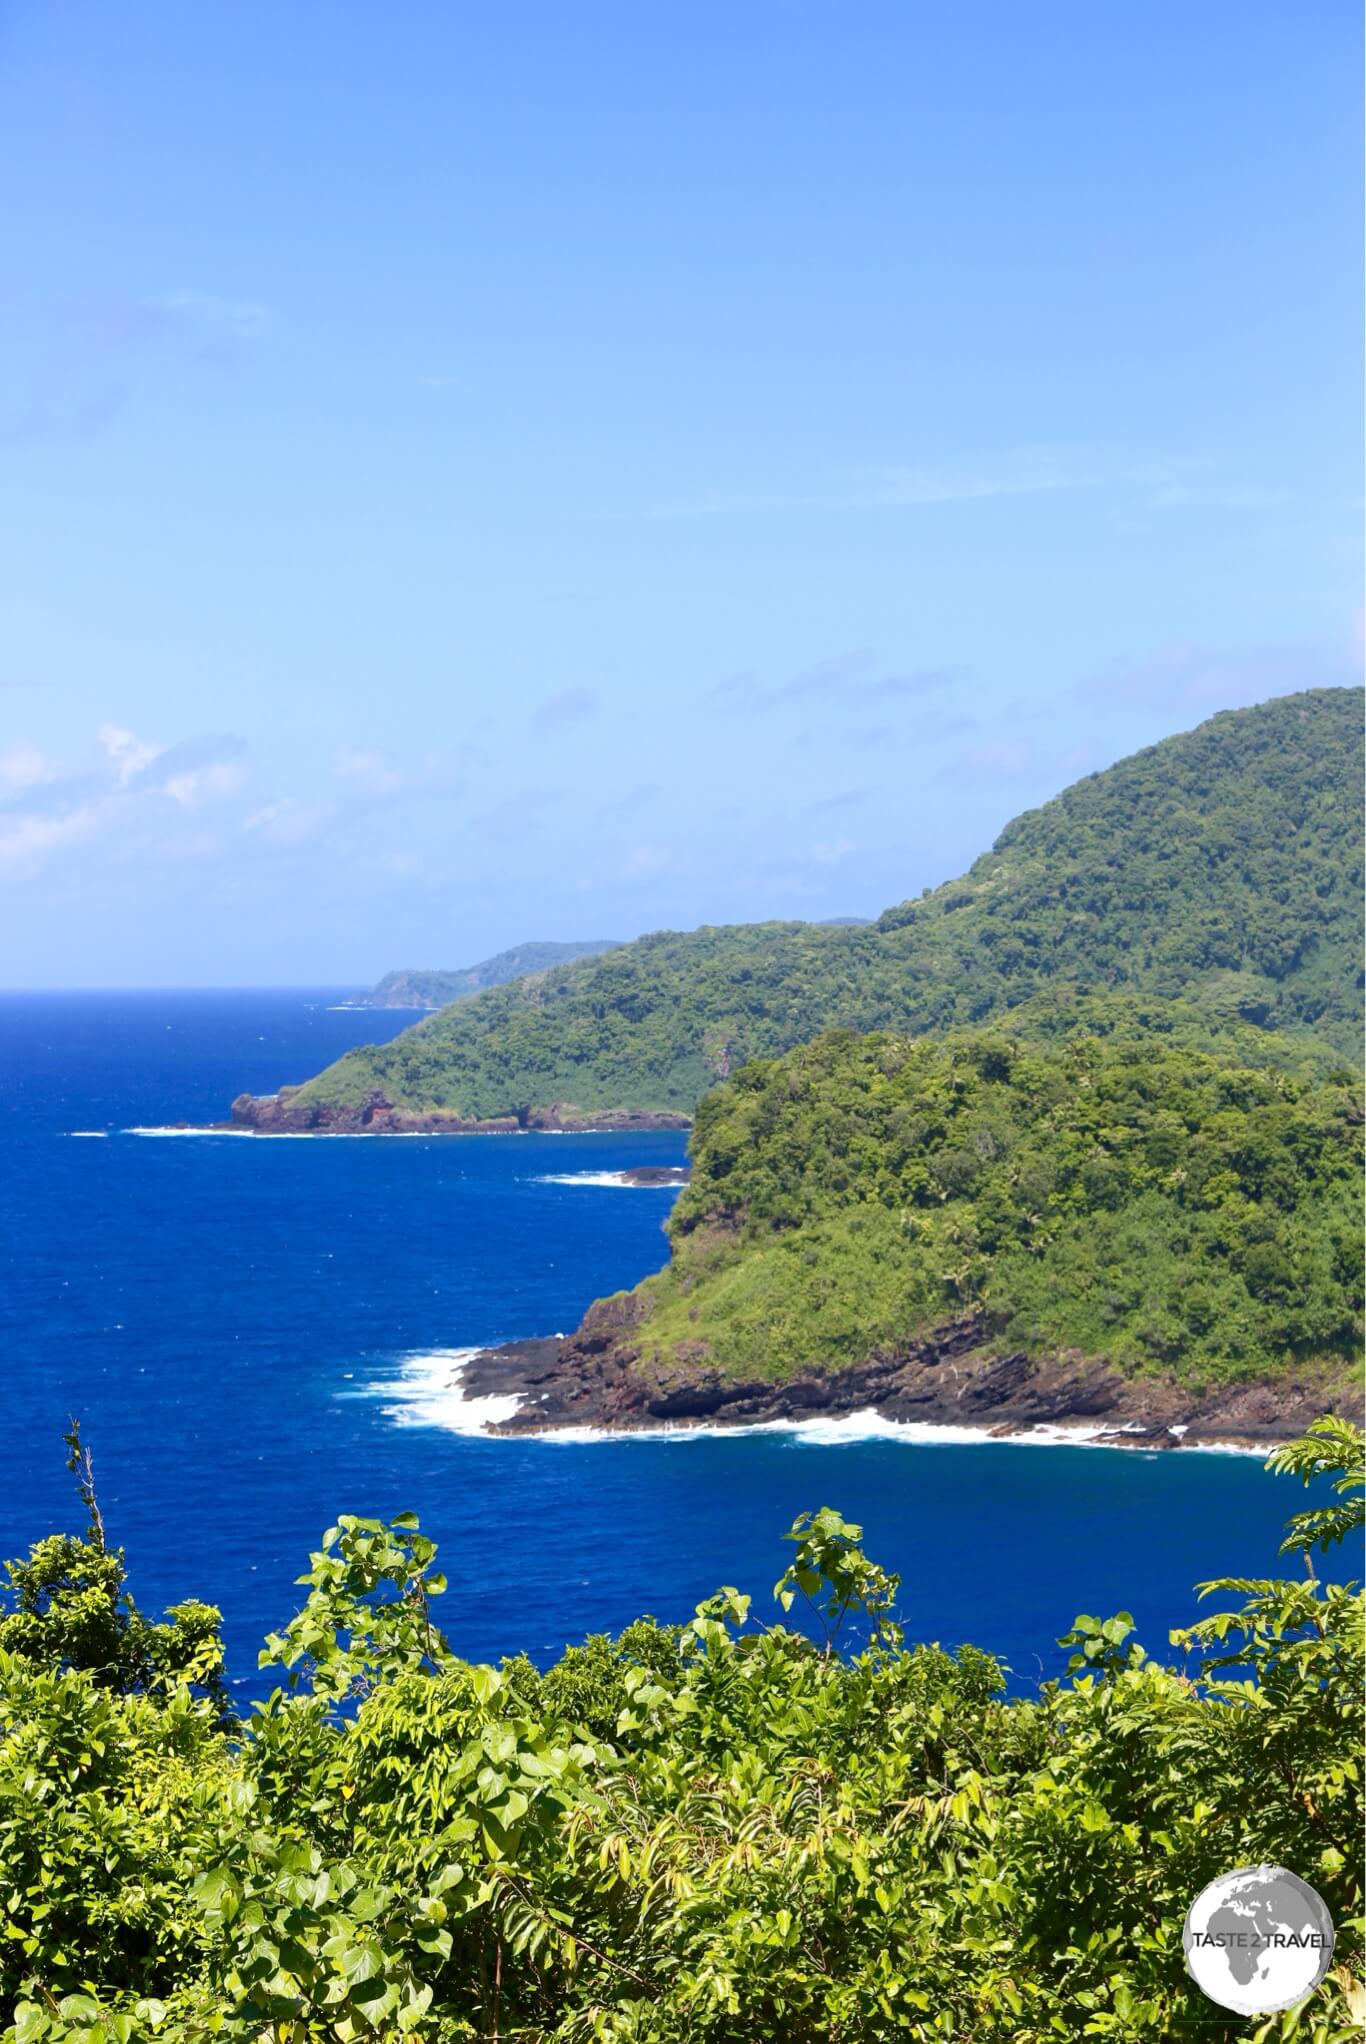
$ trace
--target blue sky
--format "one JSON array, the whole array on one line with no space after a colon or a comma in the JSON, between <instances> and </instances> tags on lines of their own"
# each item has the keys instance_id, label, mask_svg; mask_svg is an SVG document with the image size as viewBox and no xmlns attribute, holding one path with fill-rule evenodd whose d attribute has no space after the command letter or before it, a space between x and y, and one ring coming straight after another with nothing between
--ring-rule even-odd
<instances>
[{"instance_id":1,"label":"blue sky","mask_svg":"<svg viewBox=\"0 0 1366 2044\"><path fill-rule=\"evenodd\" d=\"M362 982L395 965L461 964L524 938L604 936L771 916L870 914L964 868L1008 819L1087 771L1228 705L1355 677L1360 651L1359 23L1347 0L1101 6L697 0L690 6L231 5L0 5L0 143L8 201L0 251L0 969L9 985Z\"/></svg>"}]
</instances>

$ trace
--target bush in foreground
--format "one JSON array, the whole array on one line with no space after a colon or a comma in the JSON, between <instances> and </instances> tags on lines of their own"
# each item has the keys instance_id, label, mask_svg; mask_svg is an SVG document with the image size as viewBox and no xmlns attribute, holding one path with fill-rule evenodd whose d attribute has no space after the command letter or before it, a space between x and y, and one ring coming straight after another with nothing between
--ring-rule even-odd
<instances>
[{"instance_id":1,"label":"bush in foreground","mask_svg":"<svg viewBox=\"0 0 1366 2044\"><path fill-rule=\"evenodd\" d=\"M545 1674L521 1657L495 1669L461 1662L434 1625L432 1603L446 1588L416 1521L339 1520L312 1559L304 1607L261 1655L285 1680L245 1721L225 1721L205 1606L153 1629L134 1610L98 1516L39 1582L33 1562L10 1565L12 1613L0 1620L0 2004L17 2044L110 2040L493 2040L554 2044L844 2044L877 2039L1290 2038L1326 2043L1360 2035L1361 1596L1314 1579L1206 1584L1236 1604L1172 1636L1186 1669L1146 1660L1126 1616L1075 1621L1068 1680L1007 1701L1000 1665L976 1649L907 1644L892 1616L898 1584L864 1555L860 1531L828 1508L798 1520L778 1606L806 1605L817 1637L753 1618L750 1598L723 1588L681 1628L644 1621L571 1650ZM1301 2010L1259 2025L1224 2016L1186 1980L1179 1931L1190 1898L1216 1873L1262 1860L1289 1864L1322 1891L1339 1929L1334 1973ZM1337 1485L1333 1502L1292 1519L1285 1551L1303 1555L1360 1535L1362 1436L1342 1421L1325 1421L1271 1465Z\"/></svg>"}]
</instances>

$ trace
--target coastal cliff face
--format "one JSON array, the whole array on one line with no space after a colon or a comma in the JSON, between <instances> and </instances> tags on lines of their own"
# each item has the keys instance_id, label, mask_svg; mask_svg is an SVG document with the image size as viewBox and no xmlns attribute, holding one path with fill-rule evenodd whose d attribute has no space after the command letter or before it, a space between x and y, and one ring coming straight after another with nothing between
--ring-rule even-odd
<instances>
[{"instance_id":1,"label":"coastal cliff face","mask_svg":"<svg viewBox=\"0 0 1366 2044\"><path fill-rule=\"evenodd\" d=\"M317 1101L299 1087L282 1086L273 1096L239 1095L232 1103L229 1127L262 1133L455 1134L588 1131L625 1132L688 1128L689 1118L681 1114L616 1111L588 1114L569 1106L554 1105L484 1120L466 1118L450 1110L402 1108L390 1101L381 1088L373 1089L356 1103Z\"/></svg>"},{"instance_id":2,"label":"coastal cliff face","mask_svg":"<svg viewBox=\"0 0 1366 2044\"><path fill-rule=\"evenodd\" d=\"M670 1217L670 1264L631 1292L597 1303L571 1338L514 1345L475 1359L458 1379L464 1396L514 1396L521 1402L503 1430L755 1423L872 1408L888 1418L1009 1430L1077 1423L1123 1442L1272 1441L1299 1433L1320 1411L1352 1412L1361 1350L1360 1089L1350 1072L1310 1080L1232 1065L1140 1028L1127 1036L1104 1006L1111 1032L1044 1048L994 1031L963 1032L942 1042L837 1031L775 1062L748 1067L704 1101L693 1137L691 1177Z\"/></svg>"},{"instance_id":3,"label":"coastal cliff face","mask_svg":"<svg viewBox=\"0 0 1366 2044\"><path fill-rule=\"evenodd\" d=\"M1353 1414L1359 1402L1351 1381L1324 1369L1304 1368L1278 1384L1224 1385L1200 1394L1159 1378L1127 1379L1106 1362L1071 1352L1040 1356L992 1347L981 1315L969 1315L858 1366L806 1372L785 1381L730 1377L701 1360L676 1359L665 1367L650 1358L636 1335L641 1317L637 1294L597 1302L574 1335L513 1343L481 1354L459 1370L459 1388L466 1398L518 1397L517 1412L490 1426L490 1433L525 1436L573 1426L622 1431L753 1425L873 1411L886 1420L974 1428L994 1436L1023 1434L1043 1425L1118 1446L1171 1449L1216 1444L1254 1448L1293 1438L1324 1411Z\"/></svg>"}]
</instances>

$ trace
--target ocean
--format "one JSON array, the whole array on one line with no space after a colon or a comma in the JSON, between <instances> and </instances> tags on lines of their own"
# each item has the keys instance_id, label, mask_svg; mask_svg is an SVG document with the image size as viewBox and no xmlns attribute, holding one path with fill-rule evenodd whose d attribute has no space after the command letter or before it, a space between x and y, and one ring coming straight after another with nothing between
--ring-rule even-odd
<instances>
[{"instance_id":1,"label":"ocean","mask_svg":"<svg viewBox=\"0 0 1366 2044\"><path fill-rule=\"evenodd\" d=\"M620 1187L612 1175L630 1164L683 1162L685 1140L675 1134L322 1139L164 1133L223 1117L233 1096L304 1078L351 1045L393 1036L411 1014L339 1010L337 990L0 995L0 1192L4 1413L0 1436L0 1556L19 1556L42 1534L82 1526L60 1437L75 1414L89 1443L109 1538L126 1548L132 1591L147 1612L194 1595L222 1606L233 1690L243 1700L263 1692L255 1660L262 1635L299 1607L295 1579L337 1513L418 1513L451 1579L439 1620L458 1652L481 1661L524 1650L543 1663L592 1630L616 1629L643 1612L678 1620L723 1582L753 1592L760 1617L789 1555L781 1537L799 1511L829 1502L863 1525L868 1552L903 1576L901 1616L911 1638L974 1642L1003 1656L1019 1690L1062 1670L1056 1638L1079 1612L1131 1611L1151 1653L1197 1611L1193 1585L1215 1574L1275 1574L1281 1525L1305 1494L1245 1455L916 1440L868 1425L637 1439L492 1440L476 1436L445 1386L459 1350L572 1328L592 1298L633 1283L663 1261L670 1190Z\"/></svg>"}]
</instances>

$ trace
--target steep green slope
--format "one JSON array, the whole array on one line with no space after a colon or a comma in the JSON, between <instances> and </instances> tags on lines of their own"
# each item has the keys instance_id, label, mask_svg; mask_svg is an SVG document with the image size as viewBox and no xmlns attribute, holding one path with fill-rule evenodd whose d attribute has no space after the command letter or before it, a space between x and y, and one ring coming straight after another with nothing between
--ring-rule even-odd
<instances>
[{"instance_id":1,"label":"steep green slope","mask_svg":"<svg viewBox=\"0 0 1366 2044\"><path fill-rule=\"evenodd\" d=\"M654 935L595 959L524 978L446 1010L382 1047L353 1051L299 1091L294 1107L357 1105L377 1090L399 1109L443 1108L478 1119L561 1103L588 1113L613 1108L690 1110L710 1085L752 1057L778 1054L824 1027L942 1029L1011 1008L1046 986L1120 987L1195 1000L1215 1023L1242 1017L1276 1029L1309 1030L1354 1053L1360 1035L1362 692L1318 690L1225 714L1087 779L1010 826L965 876L863 928L776 923Z\"/></svg>"},{"instance_id":2,"label":"steep green slope","mask_svg":"<svg viewBox=\"0 0 1366 2044\"><path fill-rule=\"evenodd\" d=\"M1363 744L1361 691L1320 690L1223 715L1076 783L1048 805L1017 818L962 880L886 912L878 927L912 939L918 966L951 985L953 1014L963 1020L999 1005L994 982L1003 977L1016 990L1060 978L1100 985L1130 982L1169 996L1197 988L1210 1010L1275 1027L1311 1024L1356 1050L1360 1039L1360 925Z\"/></svg>"},{"instance_id":3,"label":"steep green slope","mask_svg":"<svg viewBox=\"0 0 1366 2044\"><path fill-rule=\"evenodd\" d=\"M701 1102L693 1136L693 1176L670 1220L672 1264L636 1292L646 1316L629 1333L645 1364L705 1364L733 1376L772 1378L859 1364L965 1312L979 1312L997 1342L1040 1354L1066 1349L1196 1385L1274 1375L1292 1361L1346 1362L1360 1352L1360 1089L1350 1071L1312 1079L1215 1059L1112 1012L1110 1033L1046 1045L1021 1041L995 1025L935 1040L834 1031L776 1061L757 1061Z\"/></svg>"},{"instance_id":4,"label":"steep green slope","mask_svg":"<svg viewBox=\"0 0 1366 2044\"><path fill-rule=\"evenodd\" d=\"M423 1007L436 1009L524 975L583 958L598 956L616 947L616 940L591 940L580 942L529 942L511 948L467 968L443 970L402 969L387 974L374 988L356 997L352 1005L360 1007Z\"/></svg>"}]
</instances>

